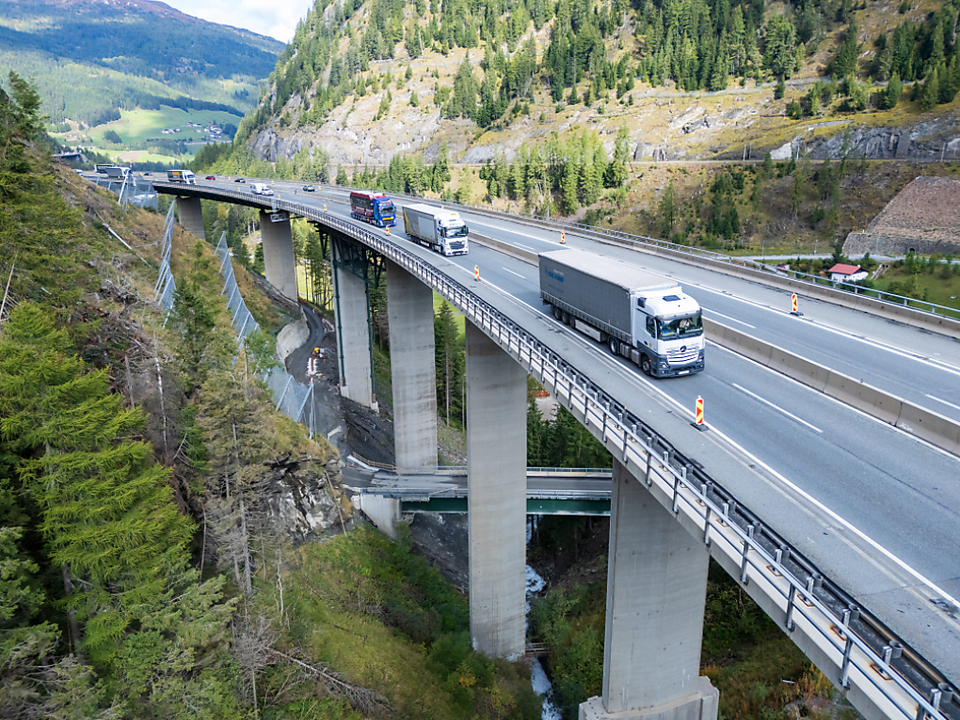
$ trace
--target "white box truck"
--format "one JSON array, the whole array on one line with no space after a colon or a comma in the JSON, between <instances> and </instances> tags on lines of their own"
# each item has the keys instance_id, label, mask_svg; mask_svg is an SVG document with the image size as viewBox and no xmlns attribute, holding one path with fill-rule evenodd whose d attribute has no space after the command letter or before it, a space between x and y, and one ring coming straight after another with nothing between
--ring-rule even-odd
<instances>
[{"instance_id":1,"label":"white box truck","mask_svg":"<svg viewBox=\"0 0 960 720\"><path fill-rule=\"evenodd\" d=\"M468 237L469 229L457 212L424 204L414 204L403 207L403 211L406 233L410 238L445 256L464 255L468 253Z\"/></svg>"},{"instance_id":2,"label":"white box truck","mask_svg":"<svg viewBox=\"0 0 960 720\"><path fill-rule=\"evenodd\" d=\"M197 185L195 175L191 170L177 169L172 169L167 171L168 182L181 182L190 185Z\"/></svg>"},{"instance_id":3,"label":"white box truck","mask_svg":"<svg viewBox=\"0 0 960 720\"><path fill-rule=\"evenodd\" d=\"M645 374L661 377L682 375L703 371L705 342L699 304L674 281L654 275L637 266L608 257L574 249L564 249L539 254L540 295L544 303L551 306L554 317L600 342L607 343L613 354L624 356L640 366Z\"/></svg>"}]
</instances>

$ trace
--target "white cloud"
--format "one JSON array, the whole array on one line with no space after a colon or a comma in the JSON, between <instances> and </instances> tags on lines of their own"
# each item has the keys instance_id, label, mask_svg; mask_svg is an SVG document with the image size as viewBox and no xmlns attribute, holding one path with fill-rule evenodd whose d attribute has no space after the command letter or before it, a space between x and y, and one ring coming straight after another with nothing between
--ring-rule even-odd
<instances>
[{"instance_id":1,"label":"white cloud","mask_svg":"<svg viewBox=\"0 0 960 720\"><path fill-rule=\"evenodd\" d=\"M234 0L163 0L169 5L185 13L208 21L245 29L286 42L291 41L299 21L304 18L313 4L312 0L242 0L238 3Z\"/></svg>"}]
</instances>

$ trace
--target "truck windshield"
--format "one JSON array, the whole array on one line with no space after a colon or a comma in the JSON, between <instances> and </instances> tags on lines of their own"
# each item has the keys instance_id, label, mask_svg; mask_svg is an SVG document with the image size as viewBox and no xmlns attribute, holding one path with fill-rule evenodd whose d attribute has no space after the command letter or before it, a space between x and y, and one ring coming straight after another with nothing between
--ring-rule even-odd
<instances>
[{"instance_id":1,"label":"truck windshield","mask_svg":"<svg viewBox=\"0 0 960 720\"><path fill-rule=\"evenodd\" d=\"M468 235L468 228L464 223L463 225L450 227L446 228L446 237L450 238L467 237Z\"/></svg>"},{"instance_id":2,"label":"truck windshield","mask_svg":"<svg viewBox=\"0 0 960 720\"><path fill-rule=\"evenodd\" d=\"M379 203L379 209L381 216L391 215L395 214L395 210L394 206L391 201L386 203Z\"/></svg>"},{"instance_id":3,"label":"truck windshield","mask_svg":"<svg viewBox=\"0 0 960 720\"><path fill-rule=\"evenodd\" d=\"M661 320L659 338L666 340L700 336L703 330L700 312L694 315L673 318L669 320Z\"/></svg>"}]
</instances>

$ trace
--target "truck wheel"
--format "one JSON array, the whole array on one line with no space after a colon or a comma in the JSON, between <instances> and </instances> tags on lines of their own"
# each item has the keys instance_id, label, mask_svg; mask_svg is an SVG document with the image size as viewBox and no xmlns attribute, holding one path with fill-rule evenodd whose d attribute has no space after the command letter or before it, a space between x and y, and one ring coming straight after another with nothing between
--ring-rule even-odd
<instances>
[{"instance_id":1,"label":"truck wheel","mask_svg":"<svg viewBox=\"0 0 960 720\"><path fill-rule=\"evenodd\" d=\"M567 325L571 325L571 317L569 313L565 311L562 311L562 322Z\"/></svg>"},{"instance_id":2,"label":"truck wheel","mask_svg":"<svg viewBox=\"0 0 960 720\"><path fill-rule=\"evenodd\" d=\"M641 369L645 375L650 376L652 368L651 367L651 363L649 359L645 354L641 358Z\"/></svg>"},{"instance_id":3,"label":"truck wheel","mask_svg":"<svg viewBox=\"0 0 960 720\"><path fill-rule=\"evenodd\" d=\"M558 321L562 321L562 312L555 304L552 308L552 313L554 317Z\"/></svg>"},{"instance_id":4,"label":"truck wheel","mask_svg":"<svg viewBox=\"0 0 960 720\"><path fill-rule=\"evenodd\" d=\"M609 349L614 356L619 356L619 343L615 337L610 336L608 340Z\"/></svg>"}]
</instances>

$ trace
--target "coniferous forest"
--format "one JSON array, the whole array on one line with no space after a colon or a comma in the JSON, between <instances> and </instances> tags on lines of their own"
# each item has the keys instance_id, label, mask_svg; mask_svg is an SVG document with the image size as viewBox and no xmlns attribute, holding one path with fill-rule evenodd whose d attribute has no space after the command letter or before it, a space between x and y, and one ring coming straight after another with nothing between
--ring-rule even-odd
<instances>
[{"instance_id":1,"label":"coniferous forest","mask_svg":"<svg viewBox=\"0 0 960 720\"><path fill-rule=\"evenodd\" d=\"M392 543L368 526L357 527L337 481L336 451L278 413L257 374L273 356L272 339L255 336L241 348L234 336L212 247L176 230L171 261L179 292L167 317L153 301L164 218L152 212L118 208L115 197L51 162L37 88L12 72L0 93L0 266L4 289L0 318L0 718L328 718L445 717L537 718L540 710L525 665L488 659L470 649L467 600L412 550L407 535ZM324 541L299 544L271 516L278 478L292 476L326 499ZM243 274L238 280L258 321L270 336L285 322Z\"/></svg>"}]
</instances>

